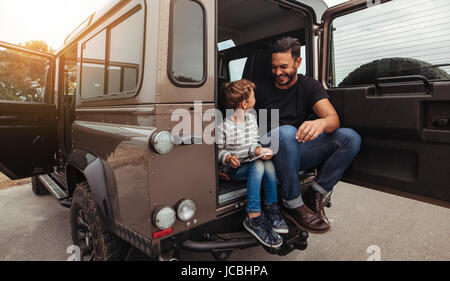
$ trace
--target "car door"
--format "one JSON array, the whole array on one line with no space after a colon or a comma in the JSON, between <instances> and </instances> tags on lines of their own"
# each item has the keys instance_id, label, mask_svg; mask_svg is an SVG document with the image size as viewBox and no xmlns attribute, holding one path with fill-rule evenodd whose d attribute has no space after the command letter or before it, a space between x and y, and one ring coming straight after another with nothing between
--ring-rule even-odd
<instances>
[{"instance_id":1,"label":"car door","mask_svg":"<svg viewBox=\"0 0 450 281\"><path fill-rule=\"evenodd\" d=\"M321 43L321 61L320 78L330 95L333 103L341 118L341 127L349 127L354 129L362 136L362 144L360 152L345 175L343 179L360 185L373 187L386 191L448 206L450 201L450 57L448 53L450 46L450 33L448 28L443 27L450 25L450 3L444 0L411 2L406 0L386 1L371 1L360 0L348 2L328 9L322 17L323 23Z\"/></svg>"},{"instance_id":2,"label":"car door","mask_svg":"<svg viewBox=\"0 0 450 281\"><path fill-rule=\"evenodd\" d=\"M0 42L0 171L12 179L17 179L45 173L53 171L56 148L56 108L52 101L55 61L54 56L31 50L4 42Z\"/></svg>"}]
</instances>

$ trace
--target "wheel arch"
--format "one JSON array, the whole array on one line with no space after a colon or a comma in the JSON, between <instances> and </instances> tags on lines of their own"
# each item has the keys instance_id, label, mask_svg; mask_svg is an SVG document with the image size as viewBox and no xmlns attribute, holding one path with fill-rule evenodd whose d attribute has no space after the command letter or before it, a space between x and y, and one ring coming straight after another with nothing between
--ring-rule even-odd
<instances>
[{"instance_id":1,"label":"wheel arch","mask_svg":"<svg viewBox=\"0 0 450 281\"><path fill-rule=\"evenodd\" d=\"M112 173L108 173L105 169L109 168L109 165L96 155L87 151L81 150L77 150L70 154L67 160L65 169L67 189L69 196L72 196L78 184L85 181L89 186L89 188L93 195L100 216L105 225L108 229L112 229L114 221L114 211L110 194L110 190L116 190L114 179L108 179L107 175L114 177Z\"/></svg>"}]
</instances>

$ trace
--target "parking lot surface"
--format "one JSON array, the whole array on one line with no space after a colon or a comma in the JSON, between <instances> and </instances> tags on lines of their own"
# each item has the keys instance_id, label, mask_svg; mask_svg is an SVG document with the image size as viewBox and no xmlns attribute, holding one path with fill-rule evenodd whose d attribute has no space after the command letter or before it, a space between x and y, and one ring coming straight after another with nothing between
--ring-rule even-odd
<instances>
[{"instance_id":1,"label":"parking lot surface","mask_svg":"<svg viewBox=\"0 0 450 281\"><path fill-rule=\"evenodd\" d=\"M322 261L413 260L450 260L450 209L340 182L335 188L332 199L333 207L326 210L332 225L331 233L319 235L311 234L308 240L308 248L303 251L296 250L286 256L270 255L260 247L234 251L229 258L230 261ZM32 193L30 184L0 189L0 261L49 261L66 260L70 256L65 252L72 243L70 233L69 210L60 206L52 196L37 196ZM211 254L183 252L181 257L186 260L214 260Z\"/></svg>"}]
</instances>

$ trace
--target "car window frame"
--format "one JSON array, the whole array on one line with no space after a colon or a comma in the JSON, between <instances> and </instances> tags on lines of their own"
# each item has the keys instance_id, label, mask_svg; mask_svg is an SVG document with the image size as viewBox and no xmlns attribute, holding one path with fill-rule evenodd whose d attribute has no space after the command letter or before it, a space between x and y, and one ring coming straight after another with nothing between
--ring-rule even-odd
<instances>
[{"instance_id":1,"label":"car window frame","mask_svg":"<svg viewBox=\"0 0 450 281\"><path fill-rule=\"evenodd\" d=\"M136 97L141 91L144 78L144 70L146 42L147 9L145 1L139 1L136 5L124 12L116 19L103 28L99 30L93 35L86 39L79 42L81 51L80 58L79 96L82 103L87 102L112 100L132 98ZM142 55L140 64L138 70L137 84L135 89L132 91L127 91L111 94L104 94L103 96L91 97L83 97L82 86L84 49L84 45L92 39L104 31L106 31L105 54L105 65L104 74L105 82L108 81L104 86L104 93L107 93L109 86L109 77L108 69L110 58L111 30L131 17L142 10L144 19L143 24L143 36Z\"/></svg>"}]
</instances>

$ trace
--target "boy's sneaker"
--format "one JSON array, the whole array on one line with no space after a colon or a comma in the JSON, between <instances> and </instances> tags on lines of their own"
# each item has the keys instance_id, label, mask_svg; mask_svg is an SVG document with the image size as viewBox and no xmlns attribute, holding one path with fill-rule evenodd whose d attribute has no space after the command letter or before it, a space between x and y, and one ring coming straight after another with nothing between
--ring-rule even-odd
<instances>
[{"instance_id":1,"label":"boy's sneaker","mask_svg":"<svg viewBox=\"0 0 450 281\"><path fill-rule=\"evenodd\" d=\"M265 208L265 214L271 225L274 231L278 233L285 234L289 232L289 229L287 224L283 218L280 212L280 210L278 204L274 203L270 206Z\"/></svg>"},{"instance_id":2,"label":"boy's sneaker","mask_svg":"<svg viewBox=\"0 0 450 281\"><path fill-rule=\"evenodd\" d=\"M246 230L256 237L258 241L262 244L267 247L275 248L279 248L283 244L283 240L281 236L275 232L273 230L271 226L269 221L265 218L264 214L259 215L261 216L251 219L247 215L243 224Z\"/></svg>"}]
</instances>

